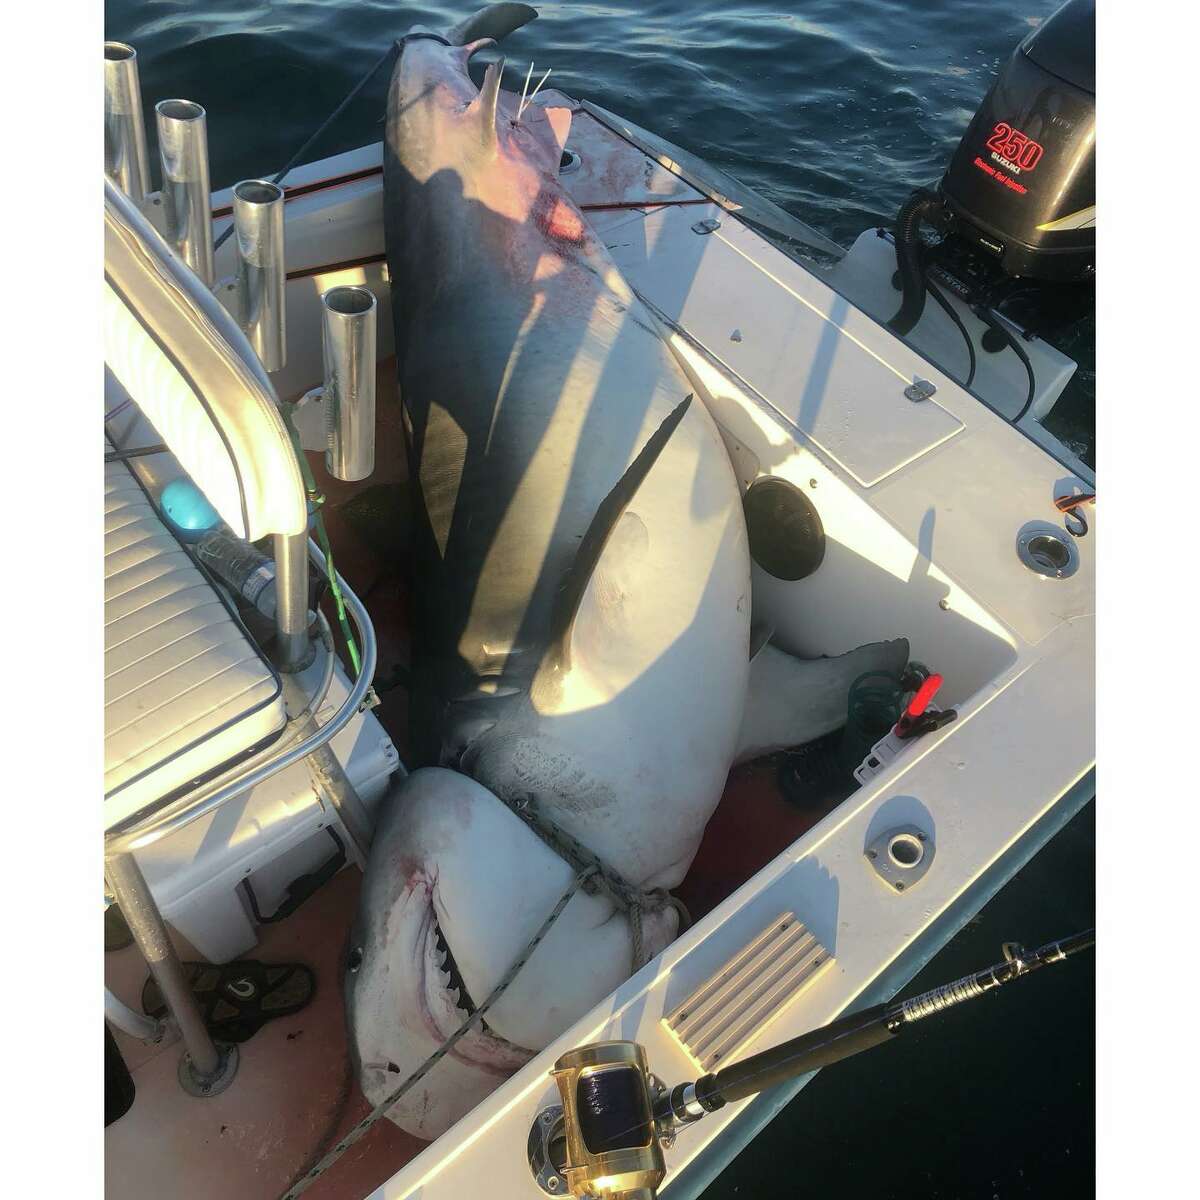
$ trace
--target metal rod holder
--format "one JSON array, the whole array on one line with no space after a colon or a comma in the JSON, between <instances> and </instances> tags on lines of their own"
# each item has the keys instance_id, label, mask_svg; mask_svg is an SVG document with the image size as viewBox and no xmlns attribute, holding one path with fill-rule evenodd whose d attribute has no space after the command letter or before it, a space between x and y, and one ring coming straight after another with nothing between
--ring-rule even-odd
<instances>
[{"instance_id":1,"label":"metal rod holder","mask_svg":"<svg viewBox=\"0 0 1200 1200\"><path fill-rule=\"evenodd\" d=\"M271 372L281 370L286 362L284 214L284 191L278 184L260 180L245 180L233 187L233 217L236 234L237 260L236 285L239 321L265 368Z\"/></svg>"},{"instance_id":2,"label":"metal rod holder","mask_svg":"<svg viewBox=\"0 0 1200 1200\"><path fill-rule=\"evenodd\" d=\"M276 625L277 665L285 674L304 670L312 661L315 654L308 635L308 546L307 531L296 535L274 535L276 575Z\"/></svg>"},{"instance_id":3,"label":"metal rod holder","mask_svg":"<svg viewBox=\"0 0 1200 1200\"><path fill-rule=\"evenodd\" d=\"M191 101L178 99L161 100L156 106L156 113L167 238L170 245L205 284L211 287L214 281L214 265L211 211L211 194L205 108Z\"/></svg>"},{"instance_id":4,"label":"metal rod holder","mask_svg":"<svg viewBox=\"0 0 1200 1200\"><path fill-rule=\"evenodd\" d=\"M137 52L133 47L120 42L107 41L104 48L105 140L105 173L139 206L150 189L149 160L141 99Z\"/></svg>"},{"instance_id":5,"label":"metal rod holder","mask_svg":"<svg viewBox=\"0 0 1200 1200\"><path fill-rule=\"evenodd\" d=\"M185 1051L179 1067L179 1082L189 1093L199 1096L212 1096L223 1090L232 1080L237 1070L238 1054L236 1045L219 1045L214 1042L206 1027L163 920L140 868L131 853L119 852L105 857L105 877L184 1041Z\"/></svg>"},{"instance_id":6,"label":"metal rod holder","mask_svg":"<svg viewBox=\"0 0 1200 1200\"><path fill-rule=\"evenodd\" d=\"M327 434L326 467L330 474L344 482L366 479L374 470L375 454L377 303L371 290L358 286L338 286L322 294L324 377L323 399L325 406Z\"/></svg>"}]
</instances>

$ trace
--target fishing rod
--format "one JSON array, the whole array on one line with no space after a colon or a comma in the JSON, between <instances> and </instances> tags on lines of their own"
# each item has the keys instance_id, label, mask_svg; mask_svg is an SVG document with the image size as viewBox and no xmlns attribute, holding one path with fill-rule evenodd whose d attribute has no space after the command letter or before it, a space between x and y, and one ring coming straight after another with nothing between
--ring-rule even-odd
<instances>
[{"instance_id":1,"label":"fishing rod","mask_svg":"<svg viewBox=\"0 0 1200 1200\"><path fill-rule=\"evenodd\" d=\"M905 1000L885 1002L848 1016L695 1080L668 1088L650 1073L643 1046L629 1041L598 1042L572 1050L558 1059L553 1071L563 1105L543 1110L530 1133L530 1166L546 1194L610 1200L653 1200L666 1173L662 1147L671 1145L680 1131L729 1104L891 1041L919 1022L1095 946L1095 930L1090 929L1028 951L1015 943L1005 943L1003 961Z\"/></svg>"},{"instance_id":2,"label":"fishing rod","mask_svg":"<svg viewBox=\"0 0 1200 1200\"><path fill-rule=\"evenodd\" d=\"M373 64L322 123L293 154L283 168L275 174L271 181L279 185L306 153L320 138L383 66L394 60L399 53L400 42L393 42L388 48ZM214 241L214 253L231 235L234 229L233 221Z\"/></svg>"},{"instance_id":3,"label":"fishing rod","mask_svg":"<svg viewBox=\"0 0 1200 1200\"><path fill-rule=\"evenodd\" d=\"M446 36L419 29L393 41L317 128L293 154L281 170L272 177L271 182L279 185L383 67L396 61L405 43L414 38L432 38L447 44L464 45L472 41L487 39L493 42L538 16L537 12L527 5L516 3L491 5L456 25ZM214 253L231 236L234 226L232 222L214 242ZM535 91L535 95L550 72L548 70ZM521 101L526 108L532 97Z\"/></svg>"}]
</instances>

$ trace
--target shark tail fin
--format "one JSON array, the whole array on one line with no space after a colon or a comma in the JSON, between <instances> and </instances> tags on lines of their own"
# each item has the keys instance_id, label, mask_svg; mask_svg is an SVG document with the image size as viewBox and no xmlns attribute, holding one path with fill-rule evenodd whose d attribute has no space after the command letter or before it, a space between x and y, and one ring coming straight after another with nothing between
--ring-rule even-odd
<instances>
[{"instance_id":1,"label":"shark tail fin","mask_svg":"<svg viewBox=\"0 0 1200 1200\"><path fill-rule=\"evenodd\" d=\"M600 504L583 537L558 595L552 620L548 648L542 666L562 670L570 666L570 650L572 631L589 582L614 528L685 415L693 399L690 393L663 421L630 464L620 479Z\"/></svg>"},{"instance_id":2,"label":"shark tail fin","mask_svg":"<svg viewBox=\"0 0 1200 1200\"><path fill-rule=\"evenodd\" d=\"M538 14L536 9L522 3L495 3L487 6L454 26L446 35L451 44L461 46L476 40L488 38L497 41L536 18Z\"/></svg>"}]
</instances>

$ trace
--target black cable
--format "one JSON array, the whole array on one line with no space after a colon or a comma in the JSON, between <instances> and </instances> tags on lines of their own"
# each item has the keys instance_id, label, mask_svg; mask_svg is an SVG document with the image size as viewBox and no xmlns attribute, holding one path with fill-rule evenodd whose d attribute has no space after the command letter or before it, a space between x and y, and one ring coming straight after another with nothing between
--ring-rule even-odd
<instances>
[{"instance_id":1,"label":"black cable","mask_svg":"<svg viewBox=\"0 0 1200 1200\"><path fill-rule=\"evenodd\" d=\"M973 306L974 313L992 329L1000 334L1025 366L1028 378L1028 391L1026 399L1020 410L1010 421L1014 424L1019 423L1029 410L1034 399L1036 388L1035 374L1029 357L1008 328L984 305Z\"/></svg>"},{"instance_id":2,"label":"black cable","mask_svg":"<svg viewBox=\"0 0 1200 1200\"><path fill-rule=\"evenodd\" d=\"M127 459L158 454L167 452L169 448L163 443L134 448L116 450L105 453L105 462L123 461Z\"/></svg>"},{"instance_id":3,"label":"black cable","mask_svg":"<svg viewBox=\"0 0 1200 1200\"><path fill-rule=\"evenodd\" d=\"M393 42L385 53L378 59L325 120L292 156L281 170L273 178L271 182L279 185L286 176L374 76L379 69L397 53L399 43ZM213 247L214 253L231 236L234 226L232 222L215 241Z\"/></svg>"},{"instance_id":4,"label":"black cable","mask_svg":"<svg viewBox=\"0 0 1200 1200\"><path fill-rule=\"evenodd\" d=\"M969 356L969 371L963 386L969 390L975 376L977 363L973 340L969 332L949 301L935 284L927 278L926 285L928 292L956 325L963 337L966 344Z\"/></svg>"}]
</instances>

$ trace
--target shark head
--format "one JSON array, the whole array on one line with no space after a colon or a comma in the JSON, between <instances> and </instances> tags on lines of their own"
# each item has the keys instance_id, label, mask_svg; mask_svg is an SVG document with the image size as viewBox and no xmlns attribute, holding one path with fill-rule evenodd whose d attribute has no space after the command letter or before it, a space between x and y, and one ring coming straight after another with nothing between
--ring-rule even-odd
<instances>
[{"instance_id":1,"label":"shark head","mask_svg":"<svg viewBox=\"0 0 1200 1200\"><path fill-rule=\"evenodd\" d=\"M347 1003L352 1045L364 1094L373 1105L382 1102L487 999L571 883L574 870L477 781L451 770L427 767L408 776L385 800L366 870L347 978ZM390 1119L424 1139L438 1136L629 975L632 943L628 922L606 897L579 891L486 1016L389 1111ZM670 943L676 928L675 913L664 909L644 917L646 948L652 955Z\"/></svg>"}]
</instances>

